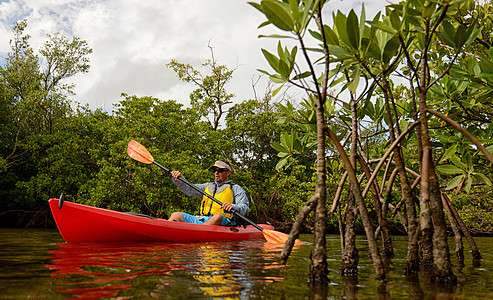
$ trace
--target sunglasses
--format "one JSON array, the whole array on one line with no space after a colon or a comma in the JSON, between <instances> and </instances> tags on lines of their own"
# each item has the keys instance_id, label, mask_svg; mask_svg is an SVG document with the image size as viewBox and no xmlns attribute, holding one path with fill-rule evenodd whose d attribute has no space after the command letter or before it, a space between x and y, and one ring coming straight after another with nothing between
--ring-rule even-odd
<instances>
[{"instance_id":1,"label":"sunglasses","mask_svg":"<svg viewBox=\"0 0 493 300\"><path fill-rule=\"evenodd\" d=\"M222 173L229 170L222 168L214 168L213 170L214 174L215 172Z\"/></svg>"}]
</instances>

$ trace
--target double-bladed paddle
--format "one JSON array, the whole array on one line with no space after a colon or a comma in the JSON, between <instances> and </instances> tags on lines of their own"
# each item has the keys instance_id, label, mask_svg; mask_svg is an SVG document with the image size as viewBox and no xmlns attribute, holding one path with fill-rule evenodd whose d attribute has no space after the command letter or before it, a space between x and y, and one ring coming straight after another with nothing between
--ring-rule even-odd
<instances>
[{"instance_id":1,"label":"double-bladed paddle","mask_svg":"<svg viewBox=\"0 0 493 300\"><path fill-rule=\"evenodd\" d=\"M128 155L135 160L147 164L154 164L168 173L171 174L171 170L162 165L155 161L152 156L147 149L135 140L131 140L128 145L127 150ZM271 243L284 243L288 240L289 235L277 231L265 229L261 227L246 217L234 211L229 212L240 218L262 232L266 240ZM207 197L219 205L222 206L221 202L198 188L193 184L188 181L181 175L178 179L180 180L198 192ZM304 244L300 240L296 240L296 244Z\"/></svg>"}]
</instances>

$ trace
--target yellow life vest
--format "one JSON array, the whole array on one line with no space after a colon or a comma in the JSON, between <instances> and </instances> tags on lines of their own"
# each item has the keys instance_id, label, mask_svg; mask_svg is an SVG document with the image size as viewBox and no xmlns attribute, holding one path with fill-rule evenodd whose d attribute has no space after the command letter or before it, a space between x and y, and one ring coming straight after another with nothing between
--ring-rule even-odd
<instances>
[{"instance_id":1,"label":"yellow life vest","mask_svg":"<svg viewBox=\"0 0 493 300\"><path fill-rule=\"evenodd\" d=\"M233 204L234 202L234 196L232 191L231 184L224 184L218 187L216 185L212 184L206 187L205 192L213 197L223 204L227 202ZM232 215L224 212L220 207L221 206L206 196L203 196L200 212L203 215L209 215L220 214L230 219L232 218Z\"/></svg>"}]
</instances>

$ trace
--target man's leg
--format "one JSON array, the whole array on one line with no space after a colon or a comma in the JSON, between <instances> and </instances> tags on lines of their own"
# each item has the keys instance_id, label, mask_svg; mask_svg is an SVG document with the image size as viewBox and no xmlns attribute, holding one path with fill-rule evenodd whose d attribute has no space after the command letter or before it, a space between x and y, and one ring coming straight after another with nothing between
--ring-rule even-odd
<instances>
[{"instance_id":1,"label":"man's leg","mask_svg":"<svg viewBox=\"0 0 493 300\"><path fill-rule=\"evenodd\" d=\"M184 222L184 218L181 212L173 212L169 219L167 220L173 221Z\"/></svg>"},{"instance_id":2,"label":"man's leg","mask_svg":"<svg viewBox=\"0 0 493 300\"><path fill-rule=\"evenodd\" d=\"M223 216L219 214L215 214L208 220L204 223L202 224L209 225L221 225Z\"/></svg>"}]
</instances>

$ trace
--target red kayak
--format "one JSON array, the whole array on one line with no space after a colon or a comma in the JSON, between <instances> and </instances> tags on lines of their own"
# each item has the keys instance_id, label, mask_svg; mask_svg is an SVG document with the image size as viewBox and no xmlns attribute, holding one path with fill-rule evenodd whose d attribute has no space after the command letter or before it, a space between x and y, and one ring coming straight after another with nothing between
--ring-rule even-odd
<instances>
[{"instance_id":1,"label":"red kayak","mask_svg":"<svg viewBox=\"0 0 493 300\"><path fill-rule=\"evenodd\" d=\"M57 226L64 240L69 243L142 242L191 242L237 240L265 240L263 233L259 230L252 226L231 227L212 225L201 225L169 221L165 219L154 218L110 210L64 201L60 204L59 199L50 199L49 204ZM272 225L258 224L264 229L273 230Z\"/></svg>"}]
</instances>

